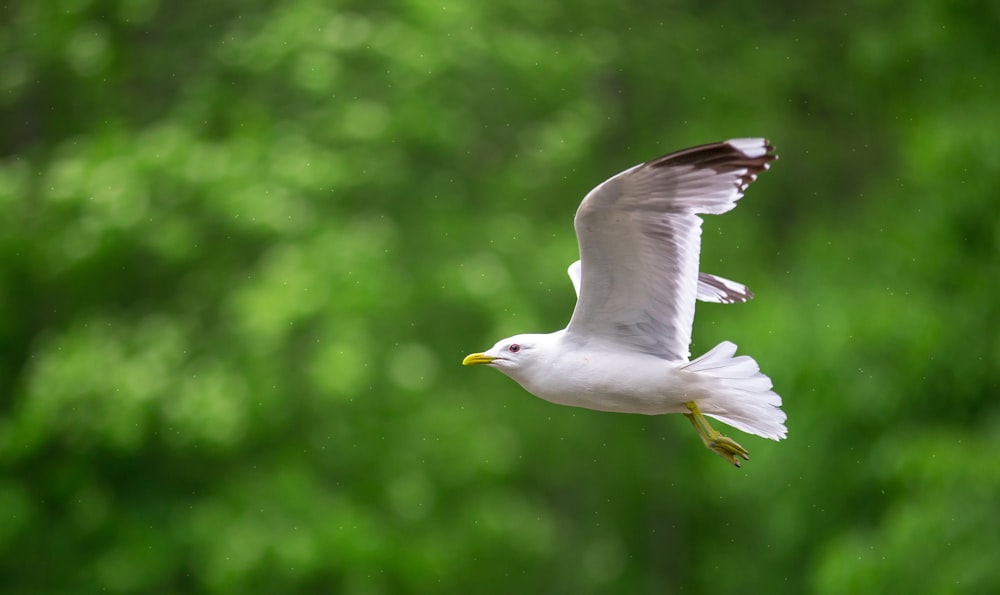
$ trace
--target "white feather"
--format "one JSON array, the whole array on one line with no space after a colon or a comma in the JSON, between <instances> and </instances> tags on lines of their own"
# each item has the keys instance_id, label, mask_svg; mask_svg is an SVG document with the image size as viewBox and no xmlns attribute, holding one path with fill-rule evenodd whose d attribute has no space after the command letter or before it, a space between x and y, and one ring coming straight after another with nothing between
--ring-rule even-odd
<instances>
[{"instance_id":1,"label":"white feather","mask_svg":"<svg viewBox=\"0 0 1000 595\"><path fill-rule=\"evenodd\" d=\"M699 272L696 299L700 301L725 304L744 302L751 298L752 294L745 285L714 275ZM582 271L581 260L576 260L568 267L567 272L577 296L579 297Z\"/></svg>"}]
</instances>

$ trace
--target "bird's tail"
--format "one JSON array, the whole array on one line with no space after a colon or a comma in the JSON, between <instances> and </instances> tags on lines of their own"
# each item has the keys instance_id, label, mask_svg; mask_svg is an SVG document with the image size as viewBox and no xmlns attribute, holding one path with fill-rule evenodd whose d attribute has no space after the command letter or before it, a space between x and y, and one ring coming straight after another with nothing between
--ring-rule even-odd
<instances>
[{"instance_id":1,"label":"bird's tail","mask_svg":"<svg viewBox=\"0 0 1000 595\"><path fill-rule=\"evenodd\" d=\"M684 369L698 373L706 382L704 396L696 401L702 413L747 433L779 441L786 437L785 412L780 408L782 401L780 396L773 392L771 379L761 373L755 359L745 355L734 357L737 347L729 341L724 341L706 353L688 363Z\"/></svg>"}]
</instances>

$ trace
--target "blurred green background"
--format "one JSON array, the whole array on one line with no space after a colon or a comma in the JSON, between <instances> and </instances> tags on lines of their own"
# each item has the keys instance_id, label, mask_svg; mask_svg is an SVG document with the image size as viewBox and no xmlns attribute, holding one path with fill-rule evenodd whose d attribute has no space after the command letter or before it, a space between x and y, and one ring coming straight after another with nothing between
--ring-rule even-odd
<instances>
[{"instance_id":1,"label":"blurred green background","mask_svg":"<svg viewBox=\"0 0 1000 595\"><path fill-rule=\"evenodd\" d=\"M0 593L762 593L1000 593L1000 407L996 399L1000 380L1000 216L1000 3L981 1L802 3L405 0L171 3L156 0L7 2L0 12ZM747 283L757 294L748 305L699 305L693 354L729 338L755 357L785 400L790 438L780 444L735 433L753 459L737 471L705 450L684 418L616 415L559 407L534 398L495 371L461 368L461 357L511 333L563 328L575 302L564 268L577 257L571 217L587 189L627 166L691 144L766 134L781 155L734 212L706 220L702 269Z\"/></svg>"}]
</instances>

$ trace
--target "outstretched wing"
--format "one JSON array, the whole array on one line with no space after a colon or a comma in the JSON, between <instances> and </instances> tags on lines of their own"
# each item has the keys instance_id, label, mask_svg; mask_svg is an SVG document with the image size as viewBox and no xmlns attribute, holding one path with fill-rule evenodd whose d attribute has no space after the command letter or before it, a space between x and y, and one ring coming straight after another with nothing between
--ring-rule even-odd
<instances>
[{"instance_id":1,"label":"outstretched wing","mask_svg":"<svg viewBox=\"0 0 1000 595\"><path fill-rule=\"evenodd\" d=\"M749 301L753 296L753 294L745 285L714 275L699 272L696 299L700 301L727 304Z\"/></svg>"},{"instance_id":2,"label":"outstretched wing","mask_svg":"<svg viewBox=\"0 0 1000 595\"><path fill-rule=\"evenodd\" d=\"M728 304L747 301L753 297L753 293L743 284L710 274L699 272L696 297L698 301ZM576 294L579 298L582 270L581 261L577 260L570 265L567 271Z\"/></svg>"},{"instance_id":3,"label":"outstretched wing","mask_svg":"<svg viewBox=\"0 0 1000 595\"><path fill-rule=\"evenodd\" d=\"M698 266L700 250L701 219L697 214L720 214L732 209L748 185L776 158L765 138L731 140L682 150L633 167L603 182L587 194L574 217L581 259L579 299L567 329L567 338L579 342L600 341L670 360L687 360L699 279Z\"/></svg>"}]
</instances>

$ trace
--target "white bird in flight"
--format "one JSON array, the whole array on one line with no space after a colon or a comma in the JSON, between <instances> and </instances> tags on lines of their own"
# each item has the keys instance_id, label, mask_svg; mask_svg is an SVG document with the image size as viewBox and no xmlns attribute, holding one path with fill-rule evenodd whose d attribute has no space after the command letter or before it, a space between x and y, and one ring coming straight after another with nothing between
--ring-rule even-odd
<instances>
[{"instance_id":1,"label":"white bird in flight","mask_svg":"<svg viewBox=\"0 0 1000 595\"><path fill-rule=\"evenodd\" d=\"M698 271L702 214L721 214L733 209L747 187L777 156L763 138L744 138L703 145L671 153L623 171L592 189L582 201L574 220L581 258L568 271L579 298L567 328L547 334L522 334L501 340L486 352L467 355L462 365L484 364L503 372L535 396L554 403L603 411L656 415L682 412L692 423L706 447L736 466L750 458L743 446L709 426L706 415L744 432L779 441L786 436L781 399L751 356L735 356L736 345L726 340L692 361L689 349L696 300L721 303L743 302L753 297L744 285Z\"/></svg>"}]
</instances>

